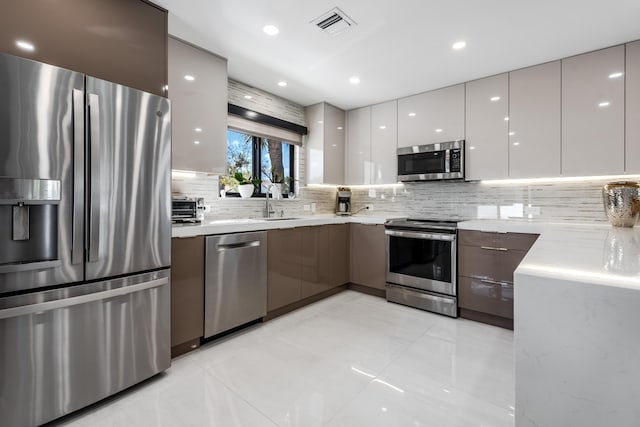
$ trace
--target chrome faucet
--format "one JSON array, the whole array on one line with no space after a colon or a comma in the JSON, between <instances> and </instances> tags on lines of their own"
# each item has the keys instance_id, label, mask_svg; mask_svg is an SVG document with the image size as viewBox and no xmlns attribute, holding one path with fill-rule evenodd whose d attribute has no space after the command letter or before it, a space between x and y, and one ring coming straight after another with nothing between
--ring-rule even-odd
<instances>
[{"instance_id":1,"label":"chrome faucet","mask_svg":"<svg viewBox=\"0 0 640 427\"><path fill-rule=\"evenodd\" d=\"M265 202L266 200L265 212L265 216L266 218L270 218L272 213L273 215L275 212L269 202L269 196L271 192L271 188L275 187L274 184L268 184L266 187Z\"/></svg>"}]
</instances>

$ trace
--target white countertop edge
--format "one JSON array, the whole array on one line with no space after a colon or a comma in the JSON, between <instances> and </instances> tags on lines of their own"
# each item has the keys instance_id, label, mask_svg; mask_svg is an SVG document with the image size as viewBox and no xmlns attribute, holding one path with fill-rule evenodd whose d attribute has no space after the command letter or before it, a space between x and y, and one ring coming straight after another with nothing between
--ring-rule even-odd
<instances>
[{"instance_id":1,"label":"white countertop edge","mask_svg":"<svg viewBox=\"0 0 640 427\"><path fill-rule=\"evenodd\" d=\"M593 222L547 221L519 219L503 219L505 220L478 219L458 222L458 230L468 230L488 232L504 232L536 234L541 234L546 230L551 228L578 229L586 227L607 228L612 227L606 222Z\"/></svg>"},{"instance_id":2,"label":"white countertop edge","mask_svg":"<svg viewBox=\"0 0 640 427\"><path fill-rule=\"evenodd\" d=\"M397 217L393 215L385 216L352 216L318 215L316 216L301 217L289 220L282 220L268 221L257 219L241 219L236 222L234 220L212 221L205 221L204 223L196 225L172 225L172 237L193 237L203 235L225 234L288 228L336 224L356 223L365 224L383 224L387 219Z\"/></svg>"},{"instance_id":3,"label":"white countertop edge","mask_svg":"<svg viewBox=\"0 0 640 427\"><path fill-rule=\"evenodd\" d=\"M541 265L539 264L528 264L524 262L514 271L514 282L518 282L519 277L525 276L582 283L617 288L623 288L636 290L640 290L640 277L636 276L628 276L605 273L591 272L575 269Z\"/></svg>"}]
</instances>

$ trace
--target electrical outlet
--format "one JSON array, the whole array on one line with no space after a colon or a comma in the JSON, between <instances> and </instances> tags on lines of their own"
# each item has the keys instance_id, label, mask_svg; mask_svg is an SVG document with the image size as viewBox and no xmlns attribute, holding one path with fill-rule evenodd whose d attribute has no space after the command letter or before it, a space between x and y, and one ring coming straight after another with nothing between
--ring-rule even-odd
<instances>
[{"instance_id":1,"label":"electrical outlet","mask_svg":"<svg viewBox=\"0 0 640 427\"><path fill-rule=\"evenodd\" d=\"M311 209L311 205L307 204L303 205L303 210L306 211L310 211Z\"/></svg>"},{"instance_id":2,"label":"electrical outlet","mask_svg":"<svg viewBox=\"0 0 640 427\"><path fill-rule=\"evenodd\" d=\"M316 203L311 203L311 212L314 213L316 212Z\"/></svg>"}]
</instances>

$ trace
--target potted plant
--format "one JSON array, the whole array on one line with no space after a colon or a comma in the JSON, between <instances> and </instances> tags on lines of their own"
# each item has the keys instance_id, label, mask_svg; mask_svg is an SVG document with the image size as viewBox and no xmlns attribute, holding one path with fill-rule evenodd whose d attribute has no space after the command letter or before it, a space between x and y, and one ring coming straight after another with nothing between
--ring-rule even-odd
<instances>
[{"instance_id":1,"label":"potted plant","mask_svg":"<svg viewBox=\"0 0 640 427\"><path fill-rule=\"evenodd\" d=\"M235 172L234 178L238 183L238 191L242 198L249 198L253 195L254 191L256 185L261 181L252 179L251 177L247 178L240 172Z\"/></svg>"}]
</instances>

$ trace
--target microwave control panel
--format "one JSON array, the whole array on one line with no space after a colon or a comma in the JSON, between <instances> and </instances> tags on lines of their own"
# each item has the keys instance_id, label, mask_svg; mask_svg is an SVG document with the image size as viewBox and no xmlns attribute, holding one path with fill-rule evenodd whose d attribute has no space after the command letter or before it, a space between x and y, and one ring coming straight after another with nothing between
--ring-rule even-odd
<instances>
[{"instance_id":1,"label":"microwave control panel","mask_svg":"<svg viewBox=\"0 0 640 427\"><path fill-rule=\"evenodd\" d=\"M450 172L461 172L461 149L451 149L450 152Z\"/></svg>"}]
</instances>

